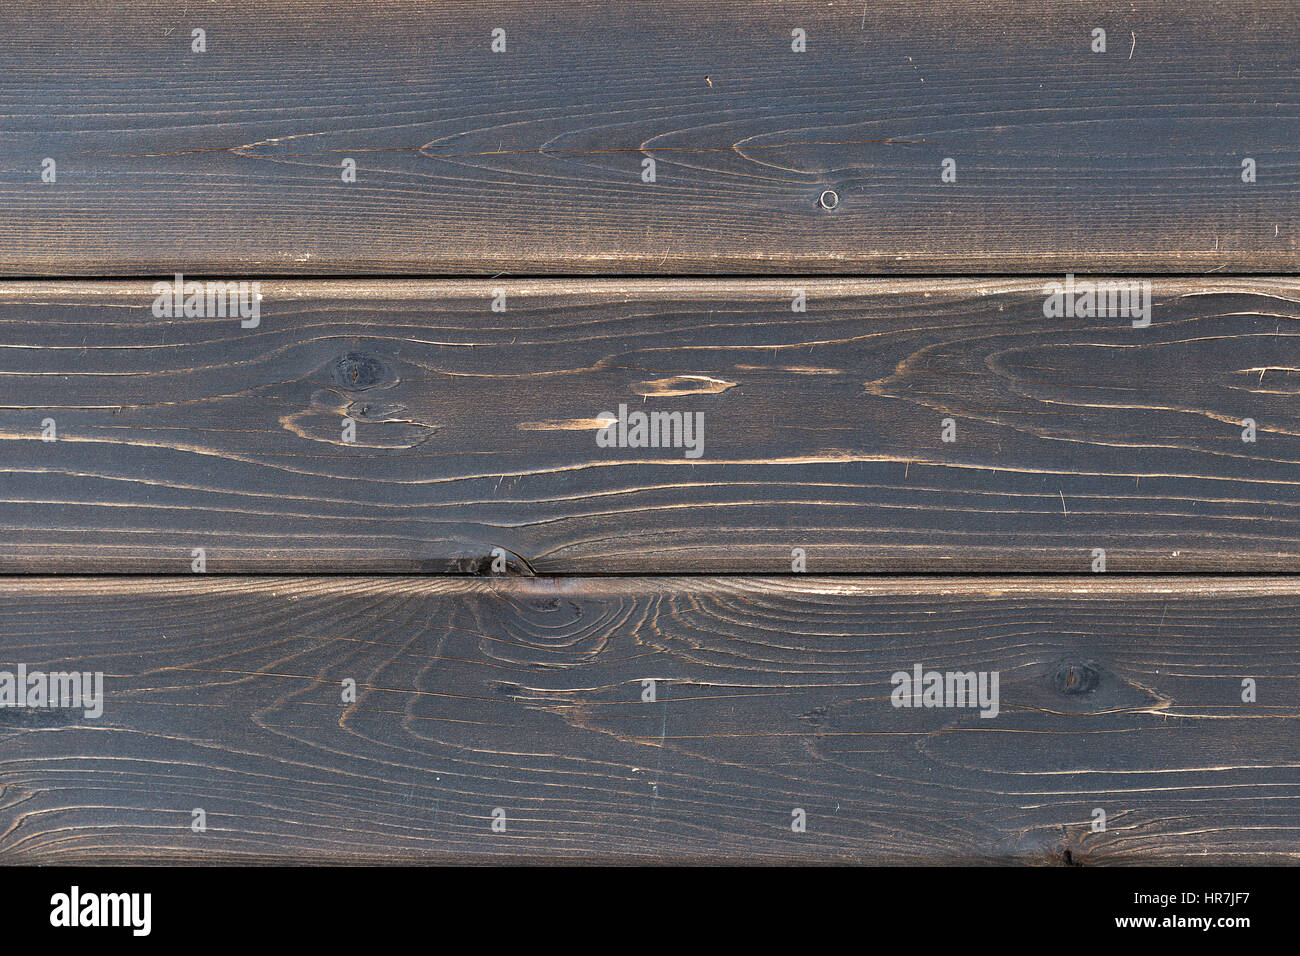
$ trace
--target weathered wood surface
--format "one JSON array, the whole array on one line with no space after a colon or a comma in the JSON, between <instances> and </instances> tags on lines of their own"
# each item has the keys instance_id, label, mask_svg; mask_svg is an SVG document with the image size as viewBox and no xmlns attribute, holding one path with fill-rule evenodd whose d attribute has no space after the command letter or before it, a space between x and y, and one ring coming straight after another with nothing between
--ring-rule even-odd
<instances>
[{"instance_id":1,"label":"weathered wood surface","mask_svg":"<svg viewBox=\"0 0 1300 956\"><path fill-rule=\"evenodd\" d=\"M808 312L793 314L788 281L264 282L260 326L244 330L237 319L155 319L147 283L12 283L0 289L0 528L0 572L189 572L193 548L206 549L208 572L483 571L498 547L517 571L546 573L791 572L793 549L804 548L809 572L1091 571L1095 549L1105 549L1108 571L1294 571L1300 568L1300 282L1290 279L1157 281L1150 326L1136 329L1128 319L1045 318L1040 280L805 281ZM703 414L703 457L674 448L598 448L599 416L619 407ZM507 312L491 311L494 288L505 289ZM1242 441L1244 419L1256 421L1256 442ZM344 417L356 422L355 443L343 440ZM53 420L57 441L41 440L46 419ZM941 440L950 417L957 441Z\"/></svg>"},{"instance_id":2,"label":"weathered wood surface","mask_svg":"<svg viewBox=\"0 0 1300 956\"><path fill-rule=\"evenodd\" d=\"M1295 625L1300 598L1297 579L896 579L758 578L472 579L322 578L6 579L0 588L0 667L104 672L104 713L0 709L0 863L238 860L341 862L504 859L1091 863L1300 862L1300 676ZM925 669L1000 672L999 712L891 706L891 673ZM1242 679L1256 680L1258 701L1242 703ZM207 833L191 831L193 809L205 810ZM793 809L806 810L807 832L792 831ZM356 702L342 702L344 680L357 681ZM1106 811L1106 831L1092 832L1095 808ZM495 808L505 811L505 832L490 828ZM644 701L644 679L655 679L655 701Z\"/></svg>"},{"instance_id":3,"label":"weathered wood surface","mask_svg":"<svg viewBox=\"0 0 1300 956\"><path fill-rule=\"evenodd\" d=\"M1145 0L1121 6L1060 0L874 0L831 4L794 0L508 3L296 0L177 2L114 0L94 5L13 0L0 6L0 274L103 275L244 271L278 274L377 273L1032 273L1044 270L1295 272L1300 261L1300 23L1293 0ZM1107 52L1091 52L1093 29L1107 30ZM941 182L943 159L956 161L957 183ZM506 30L506 52L492 53L492 30ZM1241 181L1245 158L1257 161L1257 182ZM44 158L56 160L56 182L41 180ZM343 183L341 164L355 159L357 182ZM656 182L642 183L643 160L655 160ZM205 30L206 53L193 52L192 30ZM792 51L794 29L806 31L806 52ZM827 188L840 198L832 211L817 204Z\"/></svg>"}]
</instances>

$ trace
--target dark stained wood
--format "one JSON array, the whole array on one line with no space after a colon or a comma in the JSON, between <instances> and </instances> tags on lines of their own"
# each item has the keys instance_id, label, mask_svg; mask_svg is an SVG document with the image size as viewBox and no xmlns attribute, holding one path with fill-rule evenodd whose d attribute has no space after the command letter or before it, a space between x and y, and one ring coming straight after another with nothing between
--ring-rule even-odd
<instances>
[{"instance_id":1,"label":"dark stained wood","mask_svg":"<svg viewBox=\"0 0 1300 956\"><path fill-rule=\"evenodd\" d=\"M1071 0L646 0L642 3L270 0L13 2L0 8L0 569L0 647L0 695L13 670L104 672L105 712L0 706L0 864L573 862L1154 864L1300 862L1300 341L1300 216L1300 21L1293 1L1140 0L1121 6ZM1152 324L1044 312L1045 282L1111 273L1154 280ZM153 277L261 279L258 321L156 314ZM914 668L998 675L998 710L893 707L891 675ZM600 415L619 410L702 417L704 449L601 447Z\"/></svg>"},{"instance_id":2,"label":"dark stained wood","mask_svg":"<svg viewBox=\"0 0 1300 956\"><path fill-rule=\"evenodd\" d=\"M374 862L505 859L1086 863L1300 862L1300 678L1295 627L1300 595L1296 579L917 579L730 579L207 578L203 579L6 579L0 589L0 667L105 672L104 715L0 709L0 863L159 861ZM928 669L1000 672L999 715L988 719L971 710L893 708L891 674L919 663ZM1257 681L1258 702L1242 703L1242 678ZM192 809L205 809L208 832L190 831ZM792 809L807 811L807 833L791 831ZM356 703L342 703L343 680L358 684ZM1106 831L1092 833L1093 809L1106 811ZM505 833L490 828L494 808L505 810ZM656 701L643 701L643 679L656 679Z\"/></svg>"},{"instance_id":3,"label":"dark stained wood","mask_svg":"<svg viewBox=\"0 0 1300 956\"><path fill-rule=\"evenodd\" d=\"M189 573L192 548L206 548L208 571L484 571L497 547L517 573L791 572L793 548L806 550L808 572L1091 571L1094 548L1107 551L1107 571L1294 571L1300 567L1300 282L1291 279L1163 280L1154 285L1152 326L1136 330L1128 319L1044 319L1041 280L804 281L809 311L791 312L791 281L265 282L260 327L244 330L235 319L155 319L146 283L13 283L0 290L0 443L5 469L0 485L0 572ZM682 449L597 448L597 416L619 407L703 414L704 457L689 460ZM490 311L494 288L505 289L508 312ZM343 416L357 421L356 443L343 442ZM1242 442L1244 418L1257 421L1257 442ZM41 441L44 419L55 419L58 441ZM957 441L941 441L944 419L954 419Z\"/></svg>"},{"instance_id":4,"label":"dark stained wood","mask_svg":"<svg viewBox=\"0 0 1300 956\"><path fill-rule=\"evenodd\" d=\"M0 6L0 273L110 275L186 272L339 273L1003 273L1101 270L1295 272L1300 261L1300 23L1293 0L1144 0L1122 5L1055 0L874 0L833 4L800 0L646 0L636 3L406 2L109 0L88 9L65 0L12 0ZM1107 30L1107 53L1090 52L1093 28ZM43 158L57 160L57 183L41 182ZM943 159L957 161L957 183L940 182ZM1257 183L1241 182L1245 157L1257 160ZM506 53L490 51L493 28L506 30ZM807 52L792 53L792 29L806 30ZM192 52L192 29L206 30L206 53ZM356 159L357 182L342 182L343 159ZM656 161L656 183L641 182L643 159ZM840 197L833 211L817 204L827 188Z\"/></svg>"}]
</instances>

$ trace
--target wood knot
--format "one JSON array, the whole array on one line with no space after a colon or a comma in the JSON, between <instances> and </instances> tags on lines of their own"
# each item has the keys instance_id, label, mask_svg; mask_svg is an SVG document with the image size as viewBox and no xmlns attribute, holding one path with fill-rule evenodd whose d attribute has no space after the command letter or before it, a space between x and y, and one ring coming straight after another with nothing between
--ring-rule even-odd
<instances>
[{"instance_id":1,"label":"wood knot","mask_svg":"<svg viewBox=\"0 0 1300 956\"><path fill-rule=\"evenodd\" d=\"M519 576L532 577L536 576L536 572L532 565L525 557L509 549L501 548L499 554L495 548L487 555L469 556L458 562L457 572L489 577Z\"/></svg>"},{"instance_id":2,"label":"wood knot","mask_svg":"<svg viewBox=\"0 0 1300 956\"><path fill-rule=\"evenodd\" d=\"M1097 688L1101 680L1101 670L1095 662L1088 661L1084 662L1067 661L1059 664L1053 674L1053 682L1058 692L1071 696L1088 694Z\"/></svg>"},{"instance_id":3,"label":"wood knot","mask_svg":"<svg viewBox=\"0 0 1300 956\"><path fill-rule=\"evenodd\" d=\"M1062 847L1056 849L1053 854L1054 860L1060 865L1068 867L1081 867L1085 865L1085 857L1077 851L1068 847Z\"/></svg>"},{"instance_id":4,"label":"wood knot","mask_svg":"<svg viewBox=\"0 0 1300 956\"><path fill-rule=\"evenodd\" d=\"M379 359L361 352L349 352L336 360L333 375L334 383L345 389L356 391L372 388L387 376L386 367Z\"/></svg>"}]
</instances>

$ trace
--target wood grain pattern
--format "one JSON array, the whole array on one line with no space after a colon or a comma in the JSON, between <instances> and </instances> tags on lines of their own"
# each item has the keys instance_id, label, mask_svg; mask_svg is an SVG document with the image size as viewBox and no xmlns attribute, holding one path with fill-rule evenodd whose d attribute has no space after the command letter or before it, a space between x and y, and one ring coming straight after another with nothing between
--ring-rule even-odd
<instances>
[{"instance_id":1,"label":"wood grain pattern","mask_svg":"<svg viewBox=\"0 0 1300 956\"><path fill-rule=\"evenodd\" d=\"M347 273L1033 273L1048 270L1296 272L1300 257L1300 22L1292 0L1145 0L1123 5L1057 0L877 0L840 4L790 0L648 0L638 3L373 0L364 4L295 0L215 0L192 6L159 0L108 0L93 9L58 0L13 0L0 6L0 274L138 275L171 272ZM957 183L940 182L942 159L957 161ZM1107 30L1107 52L1090 51L1093 28ZM1256 159L1258 182L1243 184L1241 161ZM41 182L43 158L57 160L57 182ZM342 182L343 159L357 160L357 182ZM506 30L506 53L490 51L494 28ZM206 53L192 52L192 29L206 30ZM792 52L792 29L806 31L807 52ZM656 161L656 183L641 182L643 159ZM826 188L841 198L833 211L817 205Z\"/></svg>"},{"instance_id":2,"label":"wood grain pattern","mask_svg":"<svg viewBox=\"0 0 1300 956\"><path fill-rule=\"evenodd\" d=\"M263 283L261 326L244 330L235 319L154 319L147 283L15 283L0 289L0 440L5 470L0 488L0 572L188 573L192 548L206 548L209 571L484 571L495 547L522 573L790 572L793 548L805 548L809 572L1090 571L1095 548L1106 549L1109 571L1295 571L1300 565L1300 283L1292 279L1157 281L1151 327L1136 330L1127 319L1044 318L1040 280L807 281L808 312L792 313L789 281L530 281L504 284L508 312L491 312L494 283L400 281ZM597 448L599 415L619 407L703 414L705 450ZM342 440L344 416L358 423L355 444ZM1242 441L1244 418L1257 422L1257 441ZM56 421L58 441L41 441L46 418ZM941 441L944 419L955 421L956 442Z\"/></svg>"},{"instance_id":3,"label":"wood grain pattern","mask_svg":"<svg viewBox=\"0 0 1300 956\"><path fill-rule=\"evenodd\" d=\"M1300 862L1300 680L1295 627L1300 591L1295 579L844 580L816 578L433 579L429 578L7 579L0 590L0 666L104 671L107 700L97 721L69 711L0 710L0 863L180 861L401 862L444 860L1011 862L1031 863ZM923 667L1000 672L1000 713L988 720L971 710L891 707L891 672ZM1242 678L1257 680L1258 702L1241 702ZM207 833L190 831L192 809L206 810ZM807 833L791 831L792 809L807 811ZM357 681L356 703L342 703L342 681ZM1107 811L1106 831L1091 832L1094 807ZM490 829L494 808L506 811L506 832ZM643 679L656 680L656 700L643 701Z\"/></svg>"}]
</instances>

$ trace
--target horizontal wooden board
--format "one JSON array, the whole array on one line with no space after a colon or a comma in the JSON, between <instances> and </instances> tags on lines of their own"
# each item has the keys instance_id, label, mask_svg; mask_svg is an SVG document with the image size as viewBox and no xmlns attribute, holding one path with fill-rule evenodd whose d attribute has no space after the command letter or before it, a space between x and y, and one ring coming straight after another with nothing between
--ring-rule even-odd
<instances>
[{"instance_id":1,"label":"horizontal wooden board","mask_svg":"<svg viewBox=\"0 0 1300 956\"><path fill-rule=\"evenodd\" d=\"M1002 273L1081 270L1295 272L1300 261L1300 23L1293 0L1147 0L1121 5L1070 0L879 0L840 4L790 0L645 0L637 3L372 0L368 2L106 0L92 10L66 0L12 0L0 6L0 274L103 275L244 271L267 274L388 273ZM1106 30L1106 52L1092 52L1095 29ZM1243 160L1255 160L1256 182L1243 183ZM956 183L941 180L945 159L955 162ZM55 182L42 181L44 159L55 160ZM356 182L343 182L344 160L356 162ZM496 29L504 30L505 52L491 51ZM655 182L643 182L644 160L655 162ZM827 189L839 198L833 210L818 204ZM204 53L195 52L193 30L204 30Z\"/></svg>"},{"instance_id":2,"label":"horizontal wooden board","mask_svg":"<svg viewBox=\"0 0 1300 956\"><path fill-rule=\"evenodd\" d=\"M1300 593L1296 579L901 579L765 578L474 579L472 578L7 579L0 583L0 670L103 672L103 715L91 719L74 710L0 708L0 863L58 863L152 861L405 862L443 860L1021 862L1030 864L1300 862L1300 650L1295 629ZM893 673L926 670L999 673L998 710L893 706ZM1243 703L1244 679L1255 681L1256 700ZM193 830L194 809L205 811L206 833ZM806 832L793 830L794 810L805 811ZM356 701L343 701L345 681L356 681Z\"/></svg>"},{"instance_id":3,"label":"horizontal wooden board","mask_svg":"<svg viewBox=\"0 0 1300 956\"><path fill-rule=\"evenodd\" d=\"M1289 279L1158 281L1152 289L1152 325L1136 329L1128 318L1046 318L1040 280L818 280L802 284L808 311L792 312L792 284L782 281L264 282L258 327L245 329L237 318L155 318L148 283L14 283L0 288L0 528L0 572L188 573L197 548L210 572L490 571L494 548L515 573L791 572L799 548L810 572L1089 572L1103 549L1107 571L1297 571L1300 559L1300 282ZM602 413L616 414L672 411L705 425L700 458L686 448L598 447ZM1255 421L1255 442L1243 441L1246 418ZM491 310L500 289L506 312Z\"/></svg>"}]
</instances>

